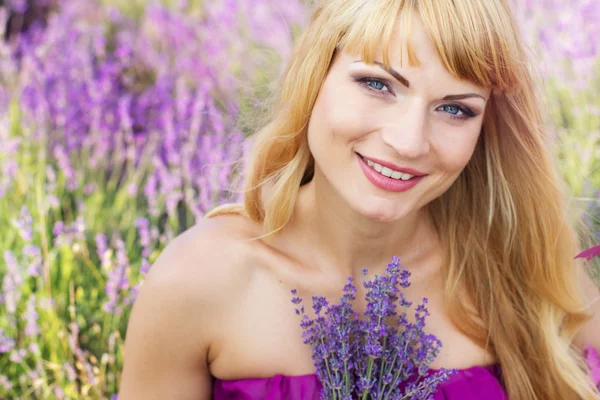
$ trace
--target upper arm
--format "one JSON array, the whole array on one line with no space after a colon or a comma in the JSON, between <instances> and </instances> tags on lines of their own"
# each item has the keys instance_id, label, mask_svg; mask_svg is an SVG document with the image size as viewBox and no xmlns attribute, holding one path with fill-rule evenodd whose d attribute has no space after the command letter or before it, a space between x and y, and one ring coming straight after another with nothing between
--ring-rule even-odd
<instances>
[{"instance_id":1,"label":"upper arm","mask_svg":"<svg viewBox=\"0 0 600 400\"><path fill-rule=\"evenodd\" d=\"M211 378L208 367L208 353L223 311L224 297L230 291L226 284L234 282L228 272L231 266L223 257L223 241L209 229L192 228L173 240L162 252L151 268L141 288L132 310L127 329L124 362L118 400L150 400L154 399L193 400L211 399Z\"/></svg>"},{"instance_id":2,"label":"upper arm","mask_svg":"<svg viewBox=\"0 0 600 400\"><path fill-rule=\"evenodd\" d=\"M575 342L582 348L585 342L595 348L600 350L600 290L582 267L580 278L584 300L587 307L586 311L592 315L592 318L586 322L582 328L578 333L576 337Z\"/></svg>"}]
</instances>

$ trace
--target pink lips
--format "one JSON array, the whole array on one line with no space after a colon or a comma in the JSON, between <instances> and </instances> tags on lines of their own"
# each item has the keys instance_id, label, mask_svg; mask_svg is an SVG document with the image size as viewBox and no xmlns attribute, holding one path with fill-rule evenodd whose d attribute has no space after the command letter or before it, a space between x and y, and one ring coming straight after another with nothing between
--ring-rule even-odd
<instances>
[{"instance_id":1,"label":"pink lips","mask_svg":"<svg viewBox=\"0 0 600 400\"><path fill-rule=\"evenodd\" d=\"M401 167L389 162L370 157L365 157L359 154L362 158L366 159L396 171L409 174L418 177L426 175L426 174L416 170Z\"/></svg>"},{"instance_id":2,"label":"pink lips","mask_svg":"<svg viewBox=\"0 0 600 400\"><path fill-rule=\"evenodd\" d=\"M357 158L360 166L367 178L376 186L382 189L393 192L401 192L409 190L421 181L426 176L415 170L400 168L396 167L388 163L369 158L369 160L397 171L410 174L415 176L409 180L406 181L393 179L382 175L369 166L361 156L357 154Z\"/></svg>"}]
</instances>

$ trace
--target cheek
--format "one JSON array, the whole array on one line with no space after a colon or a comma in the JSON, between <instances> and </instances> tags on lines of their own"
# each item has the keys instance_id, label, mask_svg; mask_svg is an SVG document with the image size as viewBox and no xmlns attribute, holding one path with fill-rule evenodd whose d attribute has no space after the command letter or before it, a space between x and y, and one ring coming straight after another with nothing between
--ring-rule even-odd
<instances>
[{"instance_id":1,"label":"cheek","mask_svg":"<svg viewBox=\"0 0 600 400\"><path fill-rule=\"evenodd\" d=\"M473 154L479 135L478 133L470 133L462 131L464 132L456 132L456 135L448 135L442 140L437 142L436 147L436 152L438 156L439 163L442 169L451 174L458 174L467 165Z\"/></svg>"},{"instance_id":2,"label":"cheek","mask_svg":"<svg viewBox=\"0 0 600 400\"><path fill-rule=\"evenodd\" d=\"M357 97L356 88L352 87L352 83L339 81L341 79L331 79L326 81L315 103L309 124L308 131L309 140L316 144L320 143L329 144L358 140L372 130L373 120L373 114L362 104L358 103L362 100Z\"/></svg>"}]
</instances>

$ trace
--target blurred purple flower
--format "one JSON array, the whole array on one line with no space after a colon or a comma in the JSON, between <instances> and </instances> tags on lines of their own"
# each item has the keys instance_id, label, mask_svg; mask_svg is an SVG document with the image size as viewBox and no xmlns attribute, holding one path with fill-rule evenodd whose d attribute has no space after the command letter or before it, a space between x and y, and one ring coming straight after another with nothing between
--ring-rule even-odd
<instances>
[{"instance_id":1,"label":"blurred purple flower","mask_svg":"<svg viewBox=\"0 0 600 400\"><path fill-rule=\"evenodd\" d=\"M16 344L15 340L12 338L5 335L4 331L1 327L0 330L0 353L8 353L14 349Z\"/></svg>"},{"instance_id":2,"label":"blurred purple flower","mask_svg":"<svg viewBox=\"0 0 600 400\"><path fill-rule=\"evenodd\" d=\"M23 273L23 267L18 262L14 254L9 250L4 251L4 259L6 267L6 272L2 281L2 285L3 299L8 313L15 314L17 307L17 305L21 297L21 286L23 283L24 278Z\"/></svg>"},{"instance_id":3,"label":"blurred purple flower","mask_svg":"<svg viewBox=\"0 0 600 400\"><path fill-rule=\"evenodd\" d=\"M38 355L39 357L40 353L40 349L38 343L34 342L29 345L29 351L31 354Z\"/></svg>"},{"instance_id":4,"label":"blurred purple flower","mask_svg":"<svg viewBox=\"0 0 600 400\"><path fill-rule=\"evenodd\" d=\"M24 319L26 320L25 335L28 336L37 336L40 332L37 323L39 316L36 309L37 308L36 303L36 299L34 295L33 295L28 298L26 311L24 315Z\"/></svg>"},{"instance_id":5,"label":"blurred purple flower","mask_svg":"<svg viewBox=\"0 0 600 400\"><path fill-rule=\"evenodd\" d=\"M32 227L33 219L29 212L27 205L22 205L19 217L16 219L15 224L20 235L23 240L28 242L32 240L33 236Z\"/></svg>"},{"instance_id":6,"label":"blurred purple flower","mask_svg":"<svg viewBox=\"0 0 600 400\"><path fill-rule=\"evenodd\" d=\"M595 0L577 0L566 2L562 0L529 0L525 2L513 0L512 4L525 37L531 47L542 46L537 50L545 67L539 71L557 76L561 79L567 81L576 88L585 88L593 78L594 70L598 65L598 58L600 54L600 3ZM565 64L570 67L565 69Z\"/></svg>"},{"instance_id":7,"label":"blurred purple flower","mask_svg":"<svg viewBox=\"0 0 600 400\"><path fill-rule=\"evenodd\" d=\"M54 389L54 393L57 399L63 399L65 398L65 394L63 390L59 386L55 386Z\"/></svg>"},{"instance_id":8,"label":"blurred purple flower","mask_svg":"<svg viewBox=\"0 0 600 400\"><path fill-rule=\"evenodd\" d=\"M144 189L152 215L158 215L160 206L165 205L167 214L173 215L183 201L197 219L217 203L239 200L239 194L230 193L230 183L237 163L244 153L244 134L235 128L240 107L237 100L248 85L240 86L241 82L249 81L260 66L249 55L253 46L240 46L242 36L246 42L269 46L285 58L292 45L292 26L306 24L307 8L298 0L283 3L273 0L216 0L203 15L188 14L184 1L177 7L168 8L155 3L148 4L141 23L129 20L115 9L102 6L99 1L74 0L61 3L60 11L50 16L45 30L31 29L14 42L12 52L20 67L19 84L22 88L21 104L26 115L40 125L49 125L47 142L70 190L76 190L84 178L70 153L86 151L88 168L106 168L108 175L120 165L127 169L140 165L146 147L155 143L154 165L160 167L149 172ZM87 195L93 190L89 183L83 187ZM135 192L133 183L127 182L128 187ZM104 19L107 24L97 24Z\"/></svg>"},{"instance_id":9,"label":"blurred purple flower","mask_svg":"<svg viewBox=\"0 0 600 400\"><path fill-rule=\"evenodd\" d=\"M28 7L28 0L7 0L7 5L12 11L23 14L27 11Z\"/></svg>"},{"instance_id":10,"label":"blurred purple flower","mask_svg":"<svg viewBox=\"0 0 600 400\"><path fill-rule=\"evenodd\" d=\"M72 223L66 225L64 221L56 221L52 230L54 237L55 235L53 242L55 246L68 246L76 244L85 240L85 235L86 225L82 215L78 215Z\"/></svg>"},{"instance_id":11,"label":"blurred purple flower","mask_svg":"<svg viewBox=\"0 0 600 400\"><path fill-rule=\"evenodd\" d=\"M14 349L10 354L9 358L11 362L18 364L20 364L24 359L27 354L27 353L26 349Z\"/></svg>"},{"instance_id":12,"label":"blurred purple flower","mask_svg":"<svg viewBox=\"0 0 600 400\"><path fill-rule=\"evenodd\" d=\"M13 385L5 375L0 375L0 386L6 391L8 391L12 389L13 387Z\"/></svg>"},{"instance_id":13,"label":"blurred purple flower","mask_svg":"<svg viewBox=\"0 0 600 400\"><path fill-rule=\"evenodd\" d=\"M70 382L75 382L76 378L77 378L77 374L74 368L70 363L66 362L63 365L64 370L67 378L69 381Z\"/></svg>"},{"instance_id":14,"label":"blurred purple flower","mask_svg":"<svg viewBox=\"0 0 600 400\"><path fill-rule=\"evenodd\" d=\"M129 279L130 266L124 242L120 238L116 242L116 256L117 260L116 264L112 270L108 271L108 278L105 289L107 299L103 307L105 312L113 313L117 315L121 313L122 309L119 303L121 297L121 293L126 292L130 287Z\"/></svg>"}]
</instances>

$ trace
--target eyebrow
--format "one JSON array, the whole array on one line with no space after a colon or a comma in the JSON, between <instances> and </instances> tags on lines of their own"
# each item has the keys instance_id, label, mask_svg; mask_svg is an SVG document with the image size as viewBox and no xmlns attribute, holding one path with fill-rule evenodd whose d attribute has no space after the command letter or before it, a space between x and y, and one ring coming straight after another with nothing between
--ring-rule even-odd
<instances>
[{"instance_id":1,"label":"eyebrow","mask_svg":"<svg viewBox=\"0 0 600 400\"><path fill-rule=\"evenodd\" d=\"M407 79L391 67L387 67L382 63L374 60L374 64L381 68L396 79L400 83L406 87L410 89L410 83ZM464 94L447 95L442 100L461 100L463 99L477 97L487 101L485 97L475 93L468 93ZM365 63L361 60L357 60L353 63Z\"/></svg>"}]
</instances>

